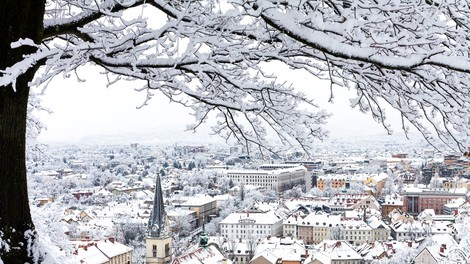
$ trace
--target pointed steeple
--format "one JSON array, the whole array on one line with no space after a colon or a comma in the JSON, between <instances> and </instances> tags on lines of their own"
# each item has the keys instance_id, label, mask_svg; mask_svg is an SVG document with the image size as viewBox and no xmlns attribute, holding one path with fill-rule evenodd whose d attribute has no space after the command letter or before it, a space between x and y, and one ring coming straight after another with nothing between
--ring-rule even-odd
<instances>
[{"instance_id":1,"label":"pointed steeple","mask_svg":"<svg viewBox=\"0 0 470 264\"><path fill-rule=\"evenodd\" d=\"M166 213L164 207L163 197L161 184L160 175L157 175L156 178L155 191L154 195L153 208L149 219L148 228L148 237L158 238L169 235L166 229L167 225Z\"/></svg>"},{"instance_id":2,"label":"pointed steeple","mask_svg":"<svg viewBox=\"0 0 470 264\"><path fill-rule=\"evenodd\" d=\"M146 238L146 264L166 264L171 263L172 257L172 240L169 222L166 214L164 208L163 198L160 175L156 175L155 191L152 211L149 220L147 237Z\"/></svg>"}]
</instances>

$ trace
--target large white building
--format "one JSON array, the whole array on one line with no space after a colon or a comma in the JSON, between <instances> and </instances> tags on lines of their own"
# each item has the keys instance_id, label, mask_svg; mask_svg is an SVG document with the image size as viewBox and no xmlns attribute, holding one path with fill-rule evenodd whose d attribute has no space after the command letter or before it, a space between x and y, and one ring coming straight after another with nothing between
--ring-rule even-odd
<instances>
[{"instance_id":1,"label":"large white building","mask_svg":"<svg viewBox=\"0 0 470 264\"><path fill-rule=\"evenodd\" d=\"M222 176L225 176L229 178L233 181L239 184L259 186L267 189L271 189L277 192L281 192L291 188L293 186L305 183L307 175L307 169L301 165L294 165L290 164L285 166L271 166L263 165L257 170L227 170L222 172Z\"/></svg>"},{"instance_id":2,"label":"large white building","mask_svg":"<svg viewBox=\"0 0 470 264\"><path fill-rule=\"evenodd\" d=\"M270 236L274 237L282 234L282 228L283 220L273 211L266 212L237 212L229 215L219 223L222 237L229 239L255 239L264 238Z\"/></svg>"}]
</instances>

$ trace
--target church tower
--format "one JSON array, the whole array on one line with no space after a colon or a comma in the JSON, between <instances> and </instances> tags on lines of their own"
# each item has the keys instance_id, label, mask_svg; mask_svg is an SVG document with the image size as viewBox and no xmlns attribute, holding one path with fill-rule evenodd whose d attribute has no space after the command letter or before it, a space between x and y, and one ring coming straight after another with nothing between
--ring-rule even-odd
<instances>
[{"instance_id":1,"label":"church tower","mask_svg":"<svg viewBox=\"0 0 470 264\"><path fill-rule=\"evenodd\" d=\"M171 263L172 257L172 239L168 219L164 207L161 183L159 174L156 178L155 192L152 211L149 220L146 241L146 264L164 264Z\"/></svg>"}]
</instances>

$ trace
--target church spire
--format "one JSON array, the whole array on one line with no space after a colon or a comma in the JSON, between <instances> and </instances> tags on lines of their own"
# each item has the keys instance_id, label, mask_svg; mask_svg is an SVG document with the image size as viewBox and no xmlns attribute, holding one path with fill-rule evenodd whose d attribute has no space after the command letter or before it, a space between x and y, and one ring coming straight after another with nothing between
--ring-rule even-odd
<instances>
[{"instance_id":1,"label":"church spire","mask_svg":"<svg viewBox=\"0 0 470 264\"><path fill-rule=\"evenodd\" d=\"M156 178L155 191L154 195L153 208L149 220L148 227L149 237L159 238L163 236L168 236L168 230L164 230L167 225L166 220L166 214L164 208L162 189L161 184L160 175L157 175Z\"/></svg>"},{"instance_id":2,"label":"church spire","mask_svg":"<svg viewBox=\"0 0 470 264\"><path fill-rule=\"evenodd\" d=\"M153 207L149 220L147 237L146 238L146 264L164 264L171 263L172 257L172 240L170 228L167 216L164 209L163 197L161 184L160 175L156 175L156 180Z\"/></svg>"}]
</instances>

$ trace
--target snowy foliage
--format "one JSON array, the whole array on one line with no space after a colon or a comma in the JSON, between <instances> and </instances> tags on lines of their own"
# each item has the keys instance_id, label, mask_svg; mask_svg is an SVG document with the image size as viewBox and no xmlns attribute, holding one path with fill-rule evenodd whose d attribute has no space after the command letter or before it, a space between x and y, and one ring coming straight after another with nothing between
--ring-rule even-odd
<instances>
[{"instance_id":1,"label":"snowy foliage","mask_svg":"<svg viewBox=\"0 0 470 264\"><path fill-rule=\"evenodd\" d=\"M287 190L283 193L284 198L298 198L304 196L304 195L303 189L305 189L305 186L299 186L297 185Z\"/></svg>"},{"instance_id":2,"label":"snowy foliage","mask_svg":"<svg viewBox=\"0 0 470 264\"><path fill-rule=\"evenodd\" d=\"M321 188L315 187L310 189L309 194L314 196L323 197L332 197L341 192L341 189L339 188L325 187L324 190L319 189Z\"/></svg>"},{"instance_id":3,"label":"snowy foliage","mask_svg":"<svg viewBox=\"0 0 470 264\"><path fill-rule=\"evenodd\" d=\"M34 247L33 250L35 259L43 258L41 263L47 264L62 263L71 263L68 259L71 254L72 249L67 237L64 232L65 225L61 220L64 207L56 203L52 203L40 208L35 206L31 206L33 221L36 227L37 233L37 243L33 243Z\"/></svg>"},{"instance_id":4,"label":"snowy foliage","mask_svg":"<svg viewBox=\"0 0 470 264\"><path fill-rule=\"evenodd\" d=\"M464 1L411 1L325 1L312 2L303 0L285 2L260 0L241 3L251 15L260 17L269 25L290 38L277 38L292 50L306 50L308 56L322 62L319 66L305 62L306 68L318 76L323 74L335 84L355 87L358 96L350 101L352 106L358 106L363 112L368 112L388 130L389 126L386 122L381 102L385 101L401 113L403 120L403 130L408 131L406 120L415 127L432 143L436 137L426 127L431 126L439 139L451 146L458 147L462 150L468 147L469 128L470 94L468 79L470 68L468 49L465 39L468 35L468 3Z\"/></svg>"},{"instance_id":5,"label":"snowy foliage","mask_svg":"<svg viewBox=\"0 0 470 264\"><path fill-rule=\"evenodd\" d=\"M429 183L429 187L432 188L441 188L443 185L442 180L437 176L433 176L435 177L432 177Z\"/></svg>"},{"instance_id":6,"label":"snowy foliage","mask_svg":"<svg viewBox=\"0 0 470 264\"><path fill-rule=\"evenodd\" d=\"M398 264L409 263L413 263L414 259L418 253L419 253L417 249L412 248L408 247L402 247L394 253L390 259L386 258L383 258L379 260L375 260L371 263L376 264Z\"/></svg>"},{"instance_id":7,"label":"snowy foliage","mask_svg":"<svg viewBox=\"0 0 470 264\"><path fill-rule=\"evenodd\" d=\"M11 44L13 49L25 44L37 47L37 51L6 69L1 69L0 85L14 84L19 74L36 64L43 65L32 85L46 85L55 75L72 76L83 82L79 68L91 62L102 67L110 85L121 80L138 80L136 90L146 93L149 101L157 91L172 101L193 109L195 121L188 129L196 129L209 118L216 116L217 122L212 131L227 139L235 139L249 147L256 147L268 152L300 146L309 153L312 149L314 139L324 139L327 133L322 128L329 114L317 108L313 100L289 85L279 81L265 66L276 62L319 78L331 80L333 97L333 85L344 86L357 91L357 97L351 100L352 106L369 113L391 133L391 128L386 121L383 104L387 104L400 111L403 119L403 130L408 131L410 125L418 129L431 144L437 139L455 148L465 149L469 135L470 95L467 75L470 71L467 42L468 9L464 1L440 1L438 5L431 2L387 1L372 2L368 1L277 1L263 0L222 2L218 1L108 0L95 1L47 0L42 43L33 43L25 38ZM268 140L273 131L279 141Z\"/></svg>"}]
</instances>

